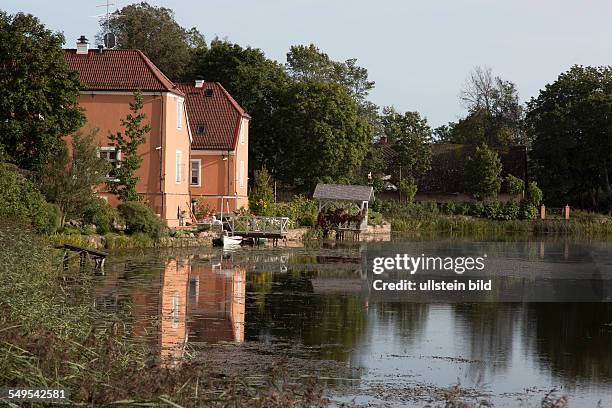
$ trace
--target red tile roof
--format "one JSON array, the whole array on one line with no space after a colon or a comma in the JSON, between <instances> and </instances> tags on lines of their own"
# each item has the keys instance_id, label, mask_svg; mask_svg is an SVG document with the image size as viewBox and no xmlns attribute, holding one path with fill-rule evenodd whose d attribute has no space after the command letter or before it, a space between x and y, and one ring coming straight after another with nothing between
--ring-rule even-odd
<instances>
[{"instance_id":1,"label":"red tile roof","mask_svg":"<svg viewBox=\"0 0 612 408\"><path fill-rule=\"evenodd\" d=\"M77 54L75 49L66 49L64 55L69 66L79 74L82 87L85 90L128 91L147 91L170 92L182 95L174 83L169 80L140 50L105 50L101 52L97 50L89 50L88 54Z\"/></svg>"},{"instance_id":2,"label":"red tile roof","mask_svg":"<svg viewBox=\"0 0 612 408\"><path fill-rule=\"evenodd\" d=\"M191 148L205 150L234 150L236 146L242 118L251 118L244 110L231 96L219 82L204 82L203 87L197 87L193 84L177 84L179 88L186 96L186 107L193 140ZM208 92L212 92L212 96L206 96Z\"/></svg>"}]
</instances>

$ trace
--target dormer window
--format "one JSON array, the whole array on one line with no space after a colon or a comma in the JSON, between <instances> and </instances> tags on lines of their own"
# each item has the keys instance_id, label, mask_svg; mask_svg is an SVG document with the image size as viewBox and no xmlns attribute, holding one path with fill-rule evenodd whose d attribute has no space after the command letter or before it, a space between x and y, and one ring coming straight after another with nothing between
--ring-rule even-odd
<instances>
[{"instance_id":1,"label":"dormer window","mask_svg":"<svg viewBox=\"0 0 612 408\"><path fill-rule=\"evenodd\" d=\"M211 88L207 88L205 91L205 96L208 97L212 97L214 93L213 89Z\"/></svg>"},{"instance_id":2,"label":"dormer window","mask_svg":"<svg viewBox=\"0 0 612 408\"><path fill-rule=\"evenodd\" d=\"M206 133L206 125L202 124L201 124L197 126L196 131L196 135L199 136L204 136Z\"/></svg>"}]
</instances>

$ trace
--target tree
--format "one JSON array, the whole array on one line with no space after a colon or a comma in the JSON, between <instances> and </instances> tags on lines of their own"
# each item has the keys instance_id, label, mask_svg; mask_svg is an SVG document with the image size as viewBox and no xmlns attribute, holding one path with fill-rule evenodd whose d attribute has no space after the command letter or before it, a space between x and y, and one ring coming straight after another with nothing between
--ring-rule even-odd
<instances>
[{"instance_id":1,"label":"tree","mask_svg":"<svg viewBox=\"0 0 612 408\"><path fill-rule=\"evenodd\" d=\"M62 215L61 222L62 226L66 218L81 218L85 209L96 198L94 188L103 183L109 170L109 163L104 159L97 156L97 147L94 143L94 139L97 129L93 129L89 134L85 135L78 133L72 137L72 156L70 157L65 146L55 160L50 161L40 173L39 180L40 189L48 201L57 205Z\"/></svg>"},{"instance_id":2,"label":"tree","mask_svg":"<svg viewBox=\"0 0 612 408\"><path fill-rule=\"evenodd\" d=\"M292 77L297 79L314 80L333 83L345 86L349 93L353 96L360 102L365 102L365 98L374 87L375 82L368 80L368 70L357 65L357 59L349 59L343 62L334 61L325 53L319 50L313 43L307 46L302 45L292 46L287 54L287 70Z\"/></svg>"},{"instance_id":3,"label":"tree","mask_svg":"<svg viewBox=\"0 0 612 408\"><path fill-rule=\"evenodd\" d=\"M39 170L45 162L52 161L64 145L62 137L79 129L85 120L78 106L79 88L79 80L77 74L71 71L65 61L62 46L65 38L59 33L53 33L42 25L37 18L21 13L12 16L0 11L0 102L0 150L6 158L22 168L33 170Z\"/></svg>"},{"instance_id":4,"label":"tree","mask_svg":"<svg viewBox=\"0 0 612 408\"><path fill-rule=\"evenodd\" d=\"M527 144L523 124L524 110L519 101L516 85L499 77L494 77L490 68L475 67L469 75L463 88L460 93L460 99L468 111L468 115L452 127L452 142L457 143L480 144L484 143L490 146L507 146L513 144Z\"/></svg>"},{"instance_id":5,"label":"tree","mask_svg":"<svg viewBox=\"0 0 612 408\"><path fill-rule=\"evenodd\" d=\"M109 21L109 30L116 35L117 48L124 49L141 49L153 63L172 80L180 80L184 78L194 55L195 51L206 46L204 38L195 27L190 29L185 29L176 22L173 11L169 8L152 6L145 2L137 4L131 4L114 13ZM97 38L101 43L103 35L107 32L106 20L100 20L100 32Z\"/></svg>"},{"instance_id":6,"label":"tree","mask_svg":"<svg viewBox=\"0 0 612 408\"><path fill-rule=\"evenodd\" d=\"M465 165L465 190L475 198L479 200L496 197L500 190L502 181L501 175L502 167L501 161L497 153L485 145L481 145L476 147L474 154L469 157Z\"/></svg>"},{"instance_id":7,"label":"tree","mask_svg":"<svg viewBox=\"0 0 612 408\"><path fill-rule=\"evenodd\" d=\"M285 89L290 80L282 65L274 61L267 59L261 50L248 47L244 48L226 41L216 39L211 42L209 49L200 49L196 54L194 65L191 74L192 78L204 78L209 81L221 82L233 97L252 117L250 124L249 165L250 169L258 169L264 166L274 175L276 174L280 148L277 146L286 142L286 135L279 133L278 126L274 121L277 116L273 114L278 108Z\"/></svg>"},{"instance_id":8,"label":"tree","mask_svg":"<svg viewBox=\"0 0 612 408\"><path fill-rule=\"evenodd\" d=\"M561 74L554 83L548 85L534 98L528 104L527 120L533 139L531 155L534 165L534 172L548 202L554 205L570 204L576 206L607 211L610 204L609 198L612 194L612 187L610 181L612 174L612 68L608 66L602 67L589 67L575 66Z\"/></svg>"},{"instance_id":9,"label":"tree","mask_svg":"<svg viewBox=\"0 0 612 408\"><path fill-rule=\"evenodd\" d=\"M280 180L296 186L300 191L310 192L318 182L331 182L344 183L349 181L355 169L360 166L370 146L372 133L368 120L359 115L359 107L343 86L314 80L307 80L294 83L289 86L278 109L276 121L284 138L283 142L279 147L277 168L283 169L275 177Z\"/></svg>"},{"instance_id":10,"label":"tree","mask_svg":"<svg viewBox=\"0 0 612 408\"><path fill-rule=\"evenodd\" d=\"M274 201L274 193L269 184L270 175L264 166L258 173L256 177L254 187L249 197L249 207L252 212L257 215L267 215Z\"/></svg>"},{"instance_id":11,"label":"tree","mask_svg":"<svg viewBox=\"0 0 612 408\"><path fill-rule=\"evenodd\" d=\"M410 176L417 179L430 169L432 152L430 143L432 136L432 131L428 124L426 119L421 117L418 112L406 112L402 114L398 112L392 107L384 107L381 119L383 126L383 130L388 142L393 144L394 148L398 154L397 162L393 164L393 170L399 179L405 176Z\"/></svg>"},{"instance_id":12,"label":"tree","mask_svg":"<svg viewBox=\"0 0 612 408\"><path fill-rule=\"evenodd\" d=\"M131 201L139 201L140 197L136 191L136 186L139 180L135 173L141 166L143 159L138 153L138 147L145 143L147 134L151 131L151 125L142 123L146 120L146 115L140 111L143 107L142 95L139 91L134 94L134 102L130 103L130 107L131 113L127 115L125 119L121 119L121 123L125 130L124 134L120 132L108 135L110 140L121 154L120 166L115 169L113 174L117 181L108 181L109 190L116 195L124 202Z\"/></svg>"}]
</instances>

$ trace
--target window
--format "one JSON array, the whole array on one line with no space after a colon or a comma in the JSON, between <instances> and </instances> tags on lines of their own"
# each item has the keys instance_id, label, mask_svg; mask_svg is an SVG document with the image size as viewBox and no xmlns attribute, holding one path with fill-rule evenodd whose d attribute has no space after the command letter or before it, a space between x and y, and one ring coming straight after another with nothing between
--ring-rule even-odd
<instances>
[{"instance_id":1,"label":"window","mask_svg":"<svg viewBox=\"0 0 612 408\"><path fill-rule=\"evenodd\" d=\"M246 124L247 122L244 120L242 120L242 125L240 131L240 144L244 144L245 142Z\"/></svg>"},{"instance_id":2,"label":"window","mask_svg":"<svg viewBox=\"0 0 612 408\"><path fill-rule=\"evenodd\" d=\"M201 124L197 126L196 133L197 136L204 136L206 132L206 126L205 124Z\"/></svg>"},{"instance_id":3,"label":"window","mask_svg":"<svg viewBox=\"0 0 612 408\"><path fill-rule=\"evenodd\" d=\"M116 147L110 146L104 147L98 147L98 157L106 159L111 165L110 171L106 175L107 180L112 181L116 180L115 173L116 169L120 167L121 155L120 151Z\"/></svg>"},{"instance_id":4,"label":"window","mask_svg":"<svg viewBox=\"0 0 612 408\"><path fill-rule=\"evenodd\" d=\"M245 170L244 161L242 160L240 161L239 176L239 182L240 188L243 188L244 186L244 176Z\"/></svg>"},{"instance_id":5,"label":"window","mask_svg":"<svg viewBox=\"0 0 612 408\"><path fill-rule=\"evenodd\" d=\"M181 172L181 166L182 152L177 150L176 153L176 178L175 180L177 184L180 184L181 182L182 177Z\"/></svg>"},{"instance_id":6,"label":"window","mask_svg":"<svg viewBox=\"0 0 612 408\"><path fill-rule=\"evenodd\" d=\"M201 164L201 160L197 159L198 160L191 160L190 163L190 184L196 186L200 186L200 178Z\"/></svg>"},{"instance_id":7,"label":"window","mask_svg":"<svg viewBox=\"0 0 612 408\"><path fill-rule=\"evenodd\" d=\"M177 99L177 129L181 129L182 127L182 120L183 106L183 102L181 99Z\"/></svg>"}]
</instances>

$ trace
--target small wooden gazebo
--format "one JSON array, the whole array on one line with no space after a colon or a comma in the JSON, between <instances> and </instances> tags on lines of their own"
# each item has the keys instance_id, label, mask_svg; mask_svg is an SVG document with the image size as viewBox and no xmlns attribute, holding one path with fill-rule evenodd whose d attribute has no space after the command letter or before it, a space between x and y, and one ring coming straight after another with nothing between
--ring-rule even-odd
<instances>
[{"instance_id":1,"label":"small wooden gazebo","mask_svg":"<svg viewBox=\"0 0 612 408\"><path fill-rule=\"evenodd\" d=\"M355 208L365 215L359 229L363 230L367 227L369 203L374 197L373 189L371 186L351 185L323 184L319 183L316 187L312 198L319 200L319 212L325 209L325 207L331 203L341 203Z\"/></svg>"}]
</instances>

